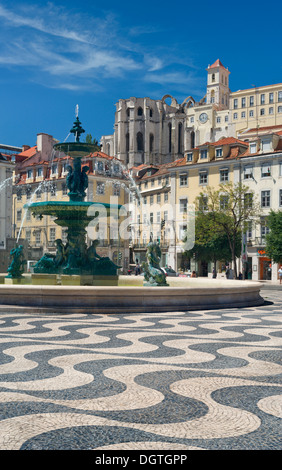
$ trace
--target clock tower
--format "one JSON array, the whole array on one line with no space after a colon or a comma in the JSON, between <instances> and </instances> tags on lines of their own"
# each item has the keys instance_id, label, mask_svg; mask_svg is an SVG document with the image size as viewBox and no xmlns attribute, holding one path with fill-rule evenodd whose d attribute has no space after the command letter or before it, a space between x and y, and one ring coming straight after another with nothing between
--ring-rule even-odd
<instances>
[{"instance_id":1,"label":"clock tower","mask_svg":"<svg viewBox=\"0 0 282 470\"><path fill-rule=\"evenodd\" d=\"M225 68L219 59L207 68L208 75L207 80L207 87L206 104L214 104L220 108L218 109L227 109L229 106L229 96L230 92L229 85L229 70Z\"/></svg>"}]
</instances>

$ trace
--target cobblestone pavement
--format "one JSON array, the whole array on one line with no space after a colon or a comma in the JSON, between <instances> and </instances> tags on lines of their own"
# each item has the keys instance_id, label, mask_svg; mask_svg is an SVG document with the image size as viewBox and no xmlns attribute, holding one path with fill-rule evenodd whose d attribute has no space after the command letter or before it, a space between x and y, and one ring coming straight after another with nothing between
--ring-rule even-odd
<instances>
[{"instance_id":1,"label":"cobblestone pavement","mask_svg":"<svg viewBox=\"0 0 282 470\"><path fill-rule=\"evenodd\" d=\"M169 313L100 315L78 314L67 315L4 313L0 314L0 343L1 347L0 374L0 450L6 450L151 450L187 451L191 449L210 450L281 450L282 390L281 386L282 368L281 358L282 336L282 291L263 291L261 295L267 300L264 306L251 308L193 311Z\"/></svg>"}]
</instances>

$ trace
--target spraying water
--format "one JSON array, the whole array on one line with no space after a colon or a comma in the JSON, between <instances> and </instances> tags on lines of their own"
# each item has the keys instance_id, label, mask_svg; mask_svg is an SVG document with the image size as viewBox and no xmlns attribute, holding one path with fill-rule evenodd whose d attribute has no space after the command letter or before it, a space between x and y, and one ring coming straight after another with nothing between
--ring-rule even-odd
<instances>
[{"instance_id":1,"label":"spraying water","mask_svg":"<svg viewBox=\"0 0 282 470\"><path fill-rule=\"evenodd\" d=\"M12 182L13 176L10 177L3 181L0 185L0 192L5 189L7 185L11 182Z\"/></svg>"},{"instance_id":2,"label":"spraying water","mask_svg":"<svg viewBox=\"0 0 282 470\"><path fill-rule=\"evenodd\" d=\"M27 213L29 209L29 207L34 201L36 194L41 191L43 187L49 184L49 182L43 181L42 181L34 191L29 201L26 205L27 207L25 208L21 223L21 224L17 238L16 244L17 243L18 243L20 237L24 222L26 218Z\"/></svg>"}]
</instances>

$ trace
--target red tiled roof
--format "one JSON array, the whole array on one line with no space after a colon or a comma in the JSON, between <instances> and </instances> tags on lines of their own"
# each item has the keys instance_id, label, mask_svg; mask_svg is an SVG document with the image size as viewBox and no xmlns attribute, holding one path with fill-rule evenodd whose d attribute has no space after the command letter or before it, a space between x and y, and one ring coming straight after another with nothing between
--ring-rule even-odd
<instances>
[{"instance_id":1,"label":"red tiled roof","mask_svg":"<svg viewBox=\"0 0 282 470\"><path fill-rule=\"evenodd\" d=\"M210 145L214 146L229 145L235 144L240 145L248 146L248 143L240 140L233 137L226 137L228 138L223 138L215 142L207 142L196 147L196 149L197 149L204 146ZM191 150L193 150L192 148Z\"/></svg>"},{"instance_id":2,"label":"red tiled roof","mask_svg":"<svg viewBox=\"0 0 282 470\"><path fill-rule=\"evenodd\" d=\"M19 153L18 155L21 156L25 156L23 157L29 158L36 154L37 152L37 146L34 146L24 151Z\"/></svg>"},{"instance_id":3,"label":"red tiled roof","mask_svg":"<svg viewBox=\"0 0 282 470\"><path fill-rule=\"evenodd\" d=\"M220 66L224 68L225 68L219 59L218 59L208 68L216 68Z\"/></svg>"}]
</instances>

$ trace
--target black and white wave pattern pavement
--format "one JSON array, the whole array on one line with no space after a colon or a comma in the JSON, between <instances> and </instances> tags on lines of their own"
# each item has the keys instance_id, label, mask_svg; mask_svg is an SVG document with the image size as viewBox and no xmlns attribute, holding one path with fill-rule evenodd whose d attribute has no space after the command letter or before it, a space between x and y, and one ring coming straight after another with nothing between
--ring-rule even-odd
<instances>
[{"instance_id":1,"label":"black and white wave pattern pavement","mask_svg":"<svg viewBox=\"0 0 282 470\"><path fill-rule=\"evenodd\" d=\"M281 386L282 368L281 354L282 338L282 291L265 291L262 295L272 301L258 308L194 311L167 313L103 315L77 314L66 315L5 313L0 314L0 450L151 450L245 450L281 449L282 390Z\"/></svg>"}]
</instances>

